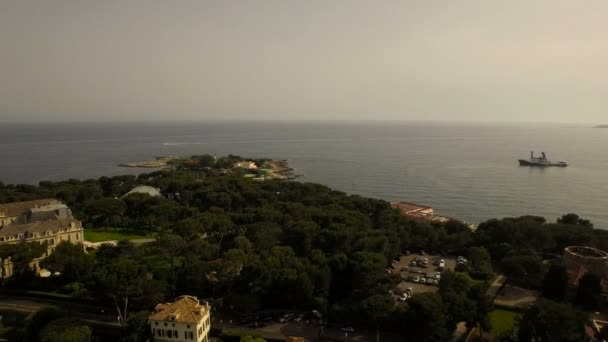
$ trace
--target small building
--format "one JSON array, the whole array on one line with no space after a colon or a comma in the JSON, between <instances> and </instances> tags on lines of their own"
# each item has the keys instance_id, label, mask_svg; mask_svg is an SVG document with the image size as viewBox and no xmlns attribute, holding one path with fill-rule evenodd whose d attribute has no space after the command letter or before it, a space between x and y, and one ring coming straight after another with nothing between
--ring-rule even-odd
<instances>
[{"instance_id":1,"label":"small building","mask_svg":"<svg viewBox=\"0 0 608 342\"><path fill-rule=\"evenodd\" d=\"M236 168L242 168L252 170L257 170L258 168L258 166L252 161L241 161L243 162L238 162L233 165Z\"/></svg>"},{"instance_id":2,"label":"small building","mask_svg":"<svg viewBox=\"0 0 608 342\"><path fill-rule=\"evenodd\" d=\"M152 340L158 342L185 342L189 341L204 342L208 342L211 323L211 307L207 302L200 303L196 297L185 295L178 297L175 301L168 303L158 304L153 312L149 317Z\"/></svg>"}]
</instances>

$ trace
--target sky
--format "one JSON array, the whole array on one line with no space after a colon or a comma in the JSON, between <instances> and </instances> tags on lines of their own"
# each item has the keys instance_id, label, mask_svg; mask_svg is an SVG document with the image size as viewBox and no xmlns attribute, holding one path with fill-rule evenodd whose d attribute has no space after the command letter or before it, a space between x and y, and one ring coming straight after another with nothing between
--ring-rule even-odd
<instances>
[{"instance_id":1,"label":"sky","mask_svg":"<svg viewBox=\"0 0 608 342\"><path fill-rule=\"evenodd\" d=\"M1 0L0 5L0 121L201 120L211 119L282 120L387 120L516 121L608 123L608 0L567 1L563 0L448 0L402 1L380 0L220 0L216 1L160 0L99 1L67 0Z\"/></svg>"}]
</instances>

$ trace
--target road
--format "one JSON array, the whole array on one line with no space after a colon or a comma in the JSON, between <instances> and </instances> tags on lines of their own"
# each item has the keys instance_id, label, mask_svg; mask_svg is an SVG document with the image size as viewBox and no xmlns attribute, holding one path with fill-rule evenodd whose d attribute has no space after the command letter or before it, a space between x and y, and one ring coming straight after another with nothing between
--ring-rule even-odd
<instances>
[{"instance_id":1,"label":"road","mask_svg":"<svg viewBox=\"0 0 608 342\"><path fill-rule=\"evenodd\" d=\"M335 328L326 328L321 337L319 334L319 327L312 324L308 324L302 323L300 324L292 322L288 323L278 323L274 322L264 327L253 329L240 325L225 323L214 320L211 325L219 327L229 330L237 331L259 335L268 339L283 340L288 336L293 336L304 337L309 341L318 342L322 341L353 342L376 342L376 336L375 331L358 330L353 333L346 334L339 329ZM381 332L380 338L380 342L396 342L404 340L397 335Z\"/></svg>"},{"instance_id":2,"label":"road","mask_svg":"<svg viewBox=\"0 0 608 342\"><path fill-rule=\"evenodd\" d=\"M12 311L24 314L31 314L47 307L56 307L68 313L68 315L74 315L86 322L100 326L117 327L121 327L118 323L117 318L114 314L106 313L102 313L100 309L93 306L55 300L25 297L20 297L4 295L0 295L0 311Z\"/></svg>"},{"instance_id":3,"label":"road","mask_svg":"<svg viewBox=\"0 0 608 342\"><path fill-rule=\"evenodd\" d=\"M56 307L63 310L69 314L93 325L111 328L121 328L114 313L102 313L99 307L52 299L37 298L8 295L0 295L0 311L11 311L26 314L31 314L47 307ZM363 331L359 330L347 336L338 329L326 329L322 337L319 337L319 327L309 324L292 322L287 324L273 323L262 328L252 329L239 325L213 320L212 325L232 330L247 332L269 338L283 340L287 336L298 336L305 337L311 341L323 341L372 342L376 341L375 331ZM381 333L380 342L395 342L403 340L397 336L386 333Z\"/></svg>"}]
</instances>

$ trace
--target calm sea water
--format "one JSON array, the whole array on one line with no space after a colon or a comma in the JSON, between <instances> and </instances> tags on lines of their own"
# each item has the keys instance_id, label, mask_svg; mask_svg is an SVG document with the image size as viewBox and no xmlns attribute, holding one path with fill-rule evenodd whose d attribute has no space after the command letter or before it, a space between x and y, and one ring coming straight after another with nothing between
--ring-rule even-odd
<instances>
[{"instance_id":1,"label":"calm sea water","mask_svg":"<svg viewBox=\"0 0 608 342\"><path fill-rule=\"evenodd\" d=\"M277 122L225 122L189 123L102 124L0 124L0 180L6 183L36 183L41 180L58 180L70 178L85 178L142 172L138 170L116 167L118 163L149 160L160 155L182 156L207 153L221 155L232 153L245 156L287 159L305 181L318 182L343 191L394 201L405 200L433 206L438 213L476 223L491 218L531 214L544 216L553 221L563 213L574 212L593 221L598 228L608 228L608 129L595 129L583 126L561 125L520 125L412 123L396 122L366 123L361 122L299 123ZM530 149L547 152L550 159L568 161L569 168L531 168L518 166L517 159L528 157Z\"/></svg>"}]
</instances>

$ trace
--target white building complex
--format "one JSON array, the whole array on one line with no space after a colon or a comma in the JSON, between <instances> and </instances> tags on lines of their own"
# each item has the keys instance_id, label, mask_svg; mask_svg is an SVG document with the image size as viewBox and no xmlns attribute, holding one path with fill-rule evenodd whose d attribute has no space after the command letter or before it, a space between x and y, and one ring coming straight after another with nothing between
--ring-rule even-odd
<instances>
[{"instance_id":1,"label":"white building complex","mask_svg":"<svg viewBox=\"0 0 608 342\"><path fill-rule=\"evenodd\" d=\"M201 304L196 297L184 295L179 297L174 302L168 303L158 304L149 318L149 322L153 341L158 342L185 342L189 341L204 342L208 342L211 323L210 314L211 308L209 304L205 302Z\"/></svg>"}]
</instances>

